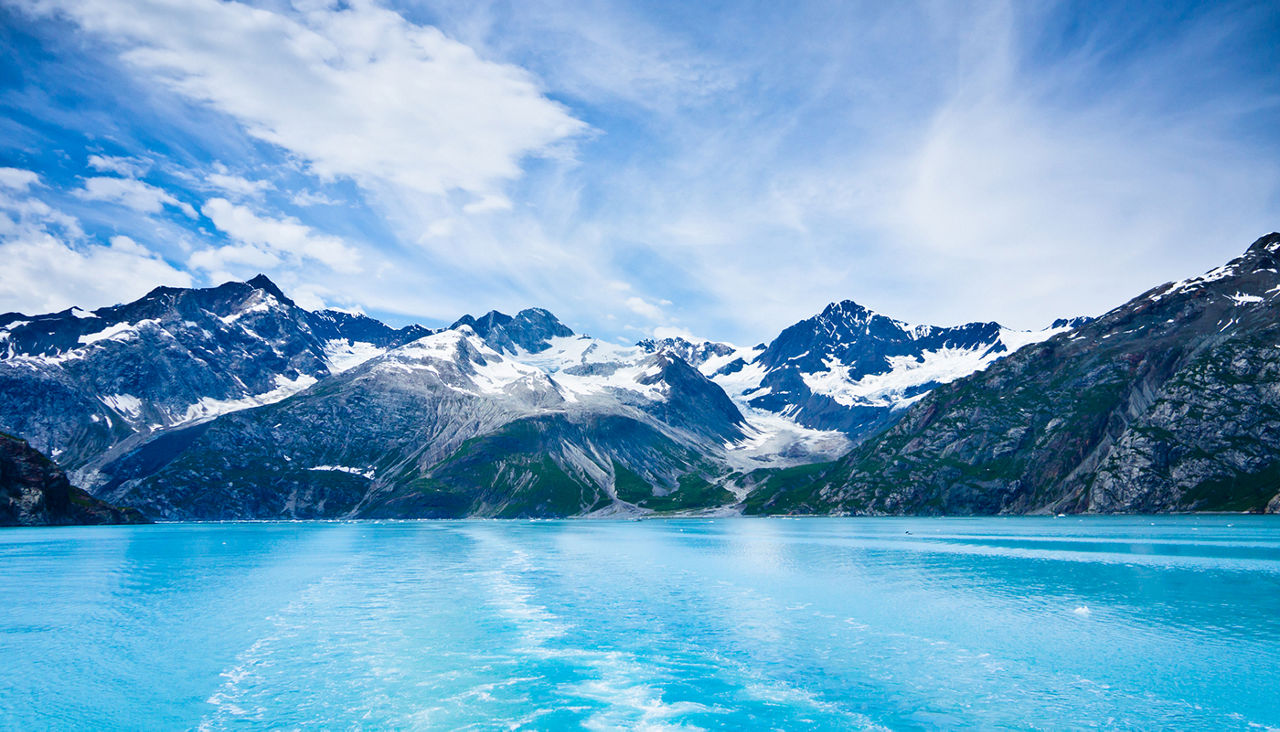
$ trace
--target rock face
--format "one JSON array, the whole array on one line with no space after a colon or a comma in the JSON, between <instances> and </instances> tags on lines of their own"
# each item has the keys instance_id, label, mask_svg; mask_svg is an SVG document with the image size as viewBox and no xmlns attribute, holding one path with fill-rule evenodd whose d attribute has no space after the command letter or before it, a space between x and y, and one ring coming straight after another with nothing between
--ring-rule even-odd
<instances>
[{"instance_id":1,"label":"rock face","mask_svg":"<svg viewBox=\"0 0 1280 732\"><path fill-rule=\"evenodd\" d=\"M432 331L418 326L395 330L371 318L334 311L311 312L297 306L264 276L245 282L233 282L209 289L158 288L134 302L88 312L76 309L36 317L13 313L0 315L0 429L20 435L70 469L89 479L99 459L117 446L133 444L157 432L238 409L279 400L323 378Z\"/></svg>"},{"instance_id":2,"label":"rock face","mask_svg":"<svg viewBox=\"0 0 1280 732\"><path fill-rule=\"evenodd\" d=\"M455 329L465 325L469 327L499 353L516 354L521 351L535 353L547 349L554 338L574 336L573 332L548 311L540 308L529 308L511 316L492 310L478 320L467 314L449 327Z\"/></svg>"},{"instance_id":3,"label":"rock face","mask_svg":"<svg viewBox=\"0 0 1280 732\"><path fill-rule=\"evenodd\" d=\"M648 352L664 351L675 355L694 367L700 367L714 360L735 356L740 349L728 343L709 341L693 341L680 337L670 337L658 339L643 339L635 345Z\"/></svg>"},{"instance_id":4,"label":"rock face","mask_svg":"<svg viewBox=\"0 0 1280 732\"><path fill-rule=\"evenodd\" d=\"M1202 276L1153 289L1090 323L1023 349L980 372L935 389L886 432L864 443L838 462L755 476L762 483L747 501L748 511L771 513L927 513L972 514L1050 512L1280 511L1280 273L1280 233L1256 241L1242 256Z\"/></svg>"},{"instance_id":5,"label":"rock face","mask_svg":"<svg viewBox=\"0 0 1280 732\"><path fill-rule=\"evenodd\" d=\"M99 524L148 523L136 509L121 509L103 502L72 486L63 471L50 460L21 439L0 432L0 526L30 526Z\"/></svg>"}]
</instances>

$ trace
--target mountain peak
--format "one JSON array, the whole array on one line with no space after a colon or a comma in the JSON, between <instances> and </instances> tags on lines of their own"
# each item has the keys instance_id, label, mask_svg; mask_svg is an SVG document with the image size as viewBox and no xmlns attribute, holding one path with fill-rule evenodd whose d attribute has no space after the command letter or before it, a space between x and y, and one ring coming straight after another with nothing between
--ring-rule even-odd
<instances>
[{"instance_id":1,"label":"mountain peak","mask_svg":"<svg viewBox=\"0 0 1280 732\"><path fill-rule=\"evenodd\" d=\"M1273 232L1258 239L1247 248L1246 253L1261 252L1274 252L1280 248L1280 232Z\"/></svg>"},{"instance_id":2,"label":"mountain peak","mask_svg":"<svg viewBox=\"0 0 1280 732\"><path fill-rule=\"evenodd\" d=\"M838 318L843 319L853 318L862 320L877 314L873 311L850 299L829 303L821 313L821 317L832 319Z\"/></svg>"},{"instance_id":3,"label":"mountain peak","mask_svg":"<svg viewBox=\"0 0 1280 732\"><path fill-rule=\"evenodd\" d=\"M559 321L550 311L540 308L528 308L520 310L514 317L493 309L478 319L466 314L460 318L449 328L470 327L493 348L500 352L515 353L519 347L530 352L538 352L549 347L549 338L573 336L573 331Z\"/></svg>"},{"instance_id":4,"label":"mountain peak","mask_svg":"<svg viewBox=\"0 0 1280 732\"><path fill-rule=\"evenodd\" d=\"M245 283L256 289L264 291L273 296L282 303L294 306L294 302L284 294L282 290L271 280L264 274L259 273Z\"/></svg>"}]
</instances>

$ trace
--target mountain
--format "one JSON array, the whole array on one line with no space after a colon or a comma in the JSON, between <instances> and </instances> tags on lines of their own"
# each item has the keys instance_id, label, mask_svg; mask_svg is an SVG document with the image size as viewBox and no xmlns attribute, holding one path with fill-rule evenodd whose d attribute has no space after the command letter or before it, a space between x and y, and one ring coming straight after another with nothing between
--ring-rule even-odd
<instances>
[{"instance_id":1,"label":"mountain","mask_svg":"<svg viewBox=\"0 0 1280 732\"><path fill-rule=\"evenodd\" d=\"M382 352L432 332L418 325L395 330L371 318L335 311L310 312L298 306L262 275L245 282L233 282L207 289L156 288L138 301L88 312L75 308L56 313L32 316L15 313L0 315L0 429L19 435L70 468L89 478L99 459L118 446L131 444L155 432L208 419L223 413L278 400Z\"/></svg>"},{"instance_id":2,"label":"mountain","mask_svg":"<svg viewBox=\"0 0 1280 732\"><path fill-rule=\"evenodd\" d=\"M1280 234L1271 234L1253 243L1242 256L1199 277L1160 286L1086 324L1019 351L974 374L933 389L887 432L866 441L838 462L756 475L759 484L745 503L751 513L888 513L967 514L1065 512L1280 511L1280 261Z\"/></svg>"},{"instance_id":3,"label":"mountain","mask_svg":"<svg viewBox=\"0 0 1280 732\"><path fill-rule=\"evenodd\" d=\"M1280 326L1274 306L1280 293L1280 235L1270 235L1226 265L1194 279L1159 287L1096 319L1059 320L1040 332L1014 331L989 322L946 327L906 324L844 300L753 348L687 338L648 339L630 348L574 333L545 309L462 317L448 329L392 328L363 315L300 308L264 276L205 289L158 288L136 302L85 312L0 316L0 426L46 450L99 499L163 519L602 516L678 510L766 513L984 513L1233 510L1280 510L1280 358Z\"/></svg>"},{"instance_id":4,"label":"mountain","mask_svg":"<svg viewBox=\"0 0 1280 732\"><path fill-rule=\"evenodd\" d=\"M712 481L727 472L716 457L723 445L744 438L743 418L724 392L681 359L560 333L569 330L542 311L529 318L488 317L478 321L490 336L484 339L468 321L398 347L280 401L161 434L103 466L97 494L165 519L498 516L559 516L733 503L734 495Z\"/></svg>"},{"instance_id":5,"label":"mountain","mask_svg":"<svg viewBox=\"0 0 1280 732\"><path fill-rule=\"evenodd\" d=\"M773 388L784 375L820 384L838 379L855 388L868 377L906 369L936 379L966 373L1003 354L1009 332L991 324L953 329L913 328L845 302L789 329L769 345L746 350L722 343L668 339L624 347L575 334L545 309L462 317L443 332L417 327L395 330L362 315L301 309L264 277L202 290L159 289L136 303L96 311L9 318L9 365L27 381L16 380L10 395L30 394L32 378L54 376L77 386L76 396L96 410L55 410L38 416L37 425L110 425L108 437L75 449L55 445L96 495L164 519L321 518L365 516L532 516L711 508L732 505L745 494L744 477L763 467L802 465L843 455L851 445L849 433L806 426L797 419L814 413L815 390L796 391L806 402L777 401ZM895 416L898 401L856 405L877 417L859 422L857 436ZM969 358L947 372L915 366L941 356ZM62 339L38 344L29 333L65 329ZM145 378L114 386L140 364L151 367ZM933 382L904 380L919 392Z\"/></svg>"},{"instance_id":6,"label":"mountain","mask_svg":"<svg viewBox=\"0 0 1280 732\"><path fill-rule=\"evenodd\" d=\"M730 394L751 418L752 411L781 416L803 428L821 431L838 431L855 442L892 424L906 407L937 386L982 369L1021 347L1076 327L1088 319L1058 320L1048 330L1018 331L990 322L947 327L909 324L878 314L851 300L830 304L819 314L786 328L771 342L748 350L723 343L675 338L642 340L638 345L647 350L672 352L695 365Z\"/></svg>"},{"instance_id":7,"label":"mountain","mask_svg":"<svg viewBox=\"0 0 1280 732\"><path fill-rule=\"evenodd\" d=\"M449 329L456 329L464 325L469 327L493 348L501 353L515 354L521 351L530 352L539 352L549 347L552 339L573 336L573 331L563 324L548 311L538 308L529 308L518 312L514 317L492 310L478 320L467 314L453 324Z\"/></svg>"},{"instance_id":8,"label":"mountain","mask_svg":"<svg viewBox=\"0 0 1280 732\"><path fill-rule=\"evenodd\" d=\"M136 509L121 509L103 502L72 486L64 472L50 460L21 439L0 432L0 526L148 523Z\"/></svg>"},{"instance_id":9,"label":"mountain","mask_svg":"<svg viewBox=\"0 0 1280 732\"><path fill-rule=\"evenodd\" d=\"M676 355L686 362L695 367L701 368L705 365L715 363L704 370L714 374L731 358L737 356L741 349L730 344L704 340L691 340L681 337L657 338L643 339L635 345L647 352L665 351Z\"/></svg>"}]
</instances>

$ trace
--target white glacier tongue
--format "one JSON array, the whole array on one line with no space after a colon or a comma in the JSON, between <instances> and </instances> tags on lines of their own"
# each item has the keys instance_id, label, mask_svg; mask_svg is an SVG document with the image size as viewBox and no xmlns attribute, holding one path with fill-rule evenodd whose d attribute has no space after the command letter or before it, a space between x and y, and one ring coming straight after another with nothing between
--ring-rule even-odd
<instances>
[{"instance_id":1,"label":"white glacier tongue","mask_svg":"<svg viewBox=\"0 0 1280 732\"><path fill-rule=\"evenodd\" d=\"M724 444L727 460L734 469L747 471L763 467L783 467L825 460L834 460L847 452L852 446L851 440L839 431L808 428L798 424L788 416L739 404L740 409L748 424L747 435L741 440Z\"/></svg>"},{"instance_id":2,"label":"white glacier tongue","mask_svg":"<svg viewBox=\"0 0 1280 732\"><path fill-rule=\"evenodd\" d=\"M372 343L345 339L330 339L324 343L325 360L331 373L340 373L351 369L369 360L385 353L387 349L379 347Z\"/></svg>"}]
</instances>

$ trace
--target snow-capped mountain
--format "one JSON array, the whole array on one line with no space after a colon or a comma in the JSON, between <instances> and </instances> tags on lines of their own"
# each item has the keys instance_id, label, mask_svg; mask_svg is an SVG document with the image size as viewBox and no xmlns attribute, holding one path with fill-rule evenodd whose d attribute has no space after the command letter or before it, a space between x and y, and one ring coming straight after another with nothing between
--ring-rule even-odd
<instances>
[{"instance_id":1,"label":"snow-capped mountain","mask_svg":"<svg viewBox=\"0 0 1280 732\"><path fill-rule=\"evenodd\" d=\"M548 311L538 308L530 308L519 311L514 317L495 311L491 311L478 319L466 314L449 328L455 329L461 326L469 326L492 347L501 353L536 352L545 349L553 338L574 336L573 332Z\"/></svg>"},{"instance_id":2,"label":"snow-capped mountain","mask_svg":"<svg viewBox=\"0 0 1280 732\"><path fill-rule=\"evenodd\" d=\"M667 354L612 348L590 338L552 335L533 352L517 344L539 342L531 334L567 330L553 318L501 318L508 325L494 340L512 345L513 353L502 354L467 322L398 347L279 402L166 433L103 467L99 493L163 518L398 516L541 516L724 504L735 497L713 482L726 471L715 458L719 446L744 438L742 417L723 391L686 363Z\"/></svg>"},{"instance_id":3,"label":"snow-capped mountain","mask_svg":"<svg viewBox=\"0 0 1280 732\"><path fill-rule=\"evenodd\" d=\"M1256 240L1241 256L1202 275L1156 287L1074 330L1021 350L982 371L933 390L889 430L870 438L834 464L771 474L747 503L749 511L813 513L936 513L959 514L1091 512L1242 511L1280 513L1280 248L1280 232Z\"/></svg>"},{"instance_id":4,"label":"snow-capped mountain","mask_svg":"<svg viewBox=\"0 0 1280 732\"><path fill-rule=\"evenodd\" d=\"M745 349L724 343L671 338L625 347L575 333L544 309L463 317L447 329L393 328L364 315L303 309L262 276L206 289L159 288L133 303L87 312L0 316L0 428L21 435L74 471L72 477L101 498L163 518L402 516L543 516L726 506L745 497L750 472L838 458L867 432L894 419L898 409L936 385L981 368L1013 347L1047 334L1020 334L989 323L947 328L905 325L845 301L788 329L771 343Z\"/></svg>"},{"instance_id":5,"label":"snow-capped mountain","mask_svg":"<svg viewBox=\"0 0 1280 732\"><path fill-rule=\"evenodd\" d=\"M336 311L311 312L297 306L263 275L206 289L157 288L139 300L90 312L74 308L57 313L31 316L15 313L0 315L0 430L19 435L69 469L78 469L125 440L232 411L276 401L391 348L432 332L418 325L396 330L368 317Z\"/></svg>"},{"instance_id":6,"label":"snow-capped mountain","mask_svg":"<svg viewBox=\"0 0 1280 732\"><path fill-rule=\"evenodd\" d=\"M1019 348L1080 325L1088 319L1060 320L1041 331L1017 331L992 322L948 327L908 324L871 311L851 300L830 304L823 312L786 328L769 344L746 349L715 342L694 342L680 338L641 341L639 345L648 350L661 350L685 355L732 397L750 418L754 411L777 415L809 429L838 431L856 440L891 423L902 410L937 386L978 371Z\"/></svg>"}]
</instances>

